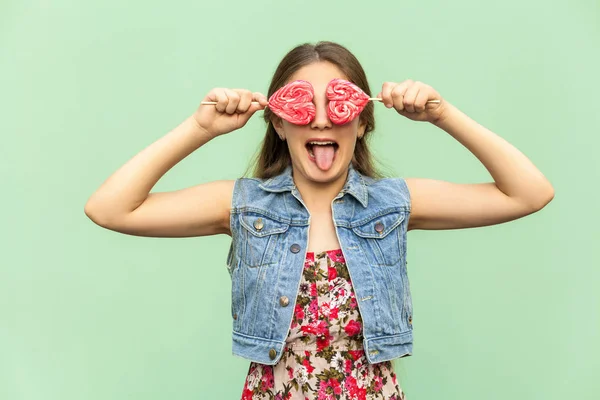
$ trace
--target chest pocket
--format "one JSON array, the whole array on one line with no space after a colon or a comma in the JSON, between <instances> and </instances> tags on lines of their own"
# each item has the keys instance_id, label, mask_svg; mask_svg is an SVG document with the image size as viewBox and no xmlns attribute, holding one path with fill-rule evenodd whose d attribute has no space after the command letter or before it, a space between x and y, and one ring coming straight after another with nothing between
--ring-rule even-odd
<instances>
[{"instance_id":1,"label":"chest pocket","mask_svg":"<svg viewBox=\"0 0 600 400\"><path fill-rule=\"evenodd\" d=\"M276 262L276 256L275 251L283 233L289 228L289 224L278 220L257 212L241 212L239 218L242 229L242 240L240 244L240 248L241 252L240 257L245 264L251 267L255 267L263 265L272 264Z\"/></svg>"},{"instance_id":2,"label":"chest pocket","mask_svg":"<svg viewBox=\"0 0 600 400\"><path fill-rule=\"evenodd\" d=\"M402 223L406 217L406 211L395 211L356 222L352 229L355 234L361 238L361 243L368 259L373 263L380 265L394 265L398 263L403 253Z\"/></svg>"}]
</instances>

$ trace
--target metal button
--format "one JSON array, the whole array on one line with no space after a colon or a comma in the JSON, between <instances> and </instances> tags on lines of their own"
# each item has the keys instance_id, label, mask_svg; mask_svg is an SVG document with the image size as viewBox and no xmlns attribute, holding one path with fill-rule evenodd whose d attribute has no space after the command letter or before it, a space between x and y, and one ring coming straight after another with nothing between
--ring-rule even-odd
<instances>
[{"instance_id":1,"label":"metal button","mask_svg":"<svg viewBox=\"0 0 600 400\"><path fill-rule=\"evenodd\" d=\"M275 349L273 348L272 347L269 351L269 356L271 360L275 359L277 354Z\"/></svg>"},{"instance_id":2,"label":"metal button","mask_svg":"<svg viewBox=\"0 0 600 400\"><path fill-rule=\"evenodd\" d=\"M233 317L234 320L237 320L237 314L234 314Z\"/></svg>"},{"instance_id":3,"label":"metal button","mask_svg":"<svg viewBox=\"0 0 600 400\"><path fill-rule=\"evenodd\" d=\"M293 253L298 253L300 250L300 245L299 245L295 243L290 246L290 251Z\"/></svg>"},{"instance_id":4,"label":"metal button","mask_svg":"<svg viewBox=\"0 0 600 400\"><path fill-rule=\"evenodd\" d=\"M408 320L409 324L412 324L412 316L409 316Z\"/></svg>"},{"instance_id":5,"label":"metal button","mask_svg":"<svg viewBox=\"0 0 600 400\"><path fill-rule=\"evenodd\" d=\"M262 218L259 218L255 220L253 225L259 232L263 227L264 226Z\"/></svg>"},{"instance_id":6,"label":"metal button","mask_svg":"<svg viewBox=\"0 0 600 400\"><path fill-rule=\"evenodd\" d=\"M289 300L287 296L281 296L279 300L279 302L282 307L286 307L289 303Z\"/></svg>"},{"instance_id":7,"label":"metal button","mask_svg":"<svg viewBox=\"0 0 600 400\"><path fill-rule=\"evenodd\" d=\"M375 225L375 229L378 233L382 233L384 229L384 227L383 223L379 222L378 221Z\"/></svg>"}]
</instances>

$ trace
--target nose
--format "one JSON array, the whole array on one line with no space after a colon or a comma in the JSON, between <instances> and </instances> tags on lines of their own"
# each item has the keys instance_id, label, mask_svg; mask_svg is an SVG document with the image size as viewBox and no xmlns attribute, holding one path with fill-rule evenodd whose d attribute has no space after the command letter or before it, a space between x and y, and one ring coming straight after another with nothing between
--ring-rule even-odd
<instances>
[{"instance_id":1,"label":"nose","mask_svg":"<svg viewBox=\"0 0 600 400\"><path fill-rule=\"evenodd\" d=\"M330 119L327 111L328 103L325 98L316 98L316 96L313 100L315 105L315 117L311 123L311 128L316 129L322 130L323 129L327 129L332 127L332 123Z\"/></svg>"}]
</instances>

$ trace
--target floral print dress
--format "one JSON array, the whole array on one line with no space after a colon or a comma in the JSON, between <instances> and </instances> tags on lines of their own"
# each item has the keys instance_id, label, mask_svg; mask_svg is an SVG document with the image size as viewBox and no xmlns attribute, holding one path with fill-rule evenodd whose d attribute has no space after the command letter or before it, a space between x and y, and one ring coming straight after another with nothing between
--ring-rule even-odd
<instances>
[{"instance_id":1,"label":"floral print dress","mask_svg":"<svg viewBox=\"0 0 600 400\"><path fill-rule=\"evenodd\" d=\"M275 366L251 362L242 393L241 400L313 400L370 399L405 400L405 396L397 381L391 360L371 365L365 356L363 346L362 322L348 270L341 250L337 249L318 253L308 252L306 258L293 318L281 359Z\"/></svg>"}]
</instances>

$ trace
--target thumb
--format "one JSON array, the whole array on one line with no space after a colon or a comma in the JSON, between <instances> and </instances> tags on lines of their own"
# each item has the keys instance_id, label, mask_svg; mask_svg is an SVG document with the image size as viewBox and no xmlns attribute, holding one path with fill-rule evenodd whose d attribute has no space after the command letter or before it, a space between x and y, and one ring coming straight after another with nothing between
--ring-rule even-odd
<instances>
[{"instance_id":1,"label":"thumb","mask_svg":"<svg viewBox=\"0 0 600 400\"><path fill-rule=\"evenodd\" d=\"M254 92L252 95L252 101L249 108L246 112L242 114L245 118L245 121L249 120L254 113L259 110L264 110L268 105L268 101L267 97L263 94L259 92Z\"/></svg>"},{"instance_id":2,"label":"thumb","mask_svg":"<svg viewBox=\"0 0 600 400\"><path fill-rule=\"evenodd\" d=\"M244 126L248 121L257 111L262 110L266 107L266 104L261 104L261 102L256 101L258 102L252 102L250 106L246 112L238 114L238 123L240 127Z\"/></svg>"}]
</instances>

